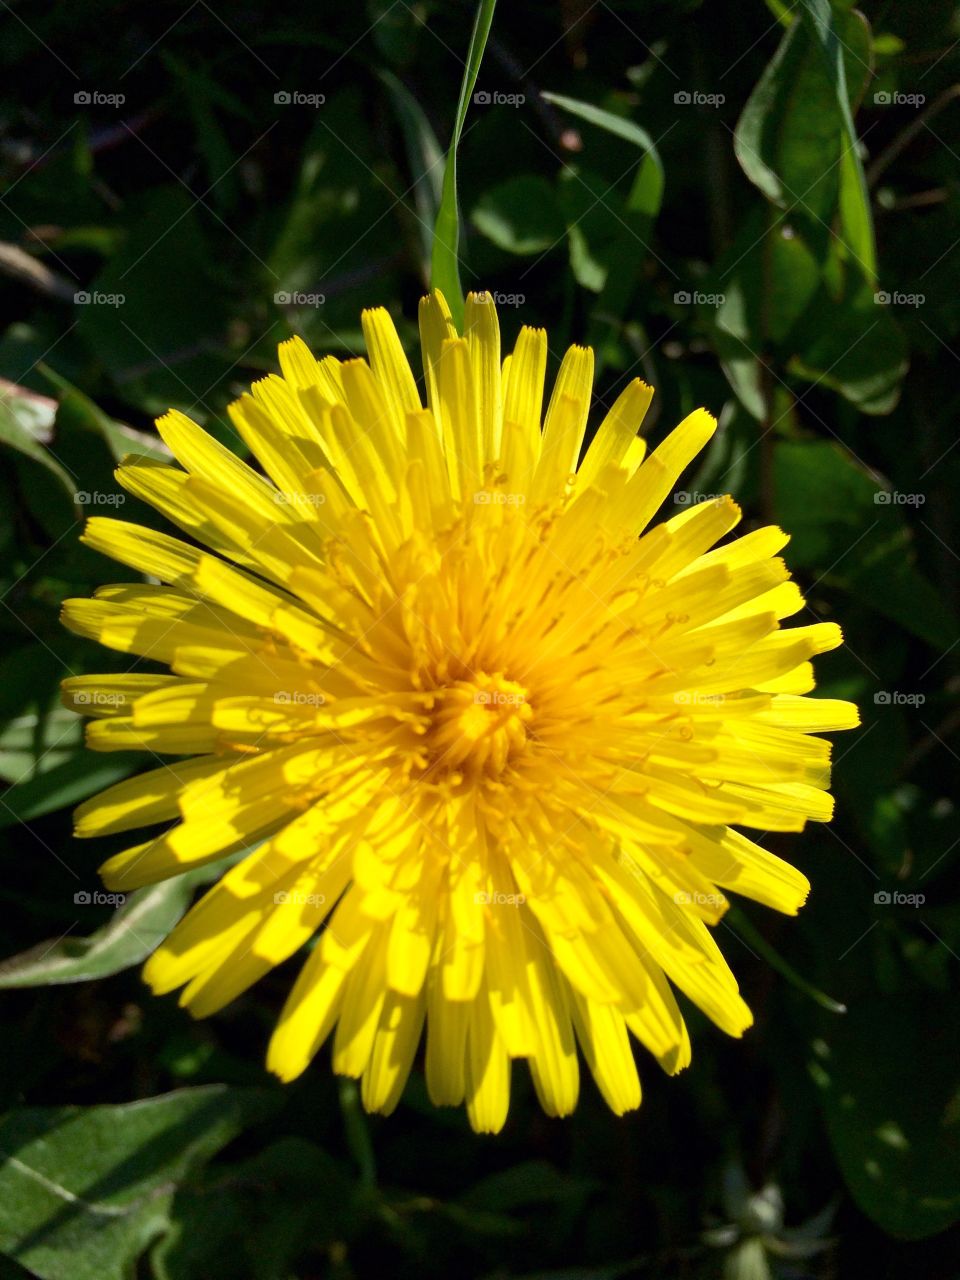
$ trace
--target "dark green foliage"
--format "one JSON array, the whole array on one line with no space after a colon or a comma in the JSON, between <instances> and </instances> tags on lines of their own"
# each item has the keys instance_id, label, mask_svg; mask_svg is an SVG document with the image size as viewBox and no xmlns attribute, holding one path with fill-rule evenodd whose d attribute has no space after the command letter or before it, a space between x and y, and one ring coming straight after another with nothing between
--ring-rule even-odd
<instances>
[{"instance_id":1,"label":"dark green foliage","mask_svg":"<svg viewBox=\"0 0 960 1280\"><path fill-rule=\"evenodd\" d=\"M137 757L89 755L56 690L64 675L125 665L61 630L61 600L133 576L79 546L80 519L91 512L159 522L118 488L111 469L126 452L164 454L151 419L173 404L239 449L224 407L275 363L276 343L298 332L318 351L360 352L359 309L385 303L414 349L416 301L428 281L432 230L473 17L470 5L376 1L349 5L158 3L39 5L1 4L0 379L0 471L0 865L6 963L1 964L0 1275L62 1280L367 1280L850 1277L954 1279L960 1273L959 812L957 445L960 216L960 9L946 0L852 7L843 0L501 4L464 122L459 157L461 282L498 293L506 344L524 322L548 327L553 369L572 340L596 346L601 404L637 374L658 388L648 425L652 439L701 403L720 415L722 431L678 496L733 492L750 527L774 519L794 535L786 553L815 618L840 620L848 645L820 662L822 692L859 701L865 727L836 742L836 822L766 843L808 873L814 893L796 922L749 905L717 933L757 1018L743 1042L728 1042L693 1011L694 1066L674 1081L643 1061L644 1105L636 1116L612 1118L589 1083L572 1120L547 1121L518 1068L509 1124L497 1140L473 1137L461 1115L431 1108L418 1068L393 1119L365 1119L354 1087L331 1078L327 1055L296 1085L281 1088L261 1068L268 1033L297 967L294 960L217 1018L194 1025L172 1000L148 997L134 968L187 906L193 884L145 889L118 912L95 897L97 865L123 840L73 841L68 807L139 766Z\"/></svg>"}]
</instances>

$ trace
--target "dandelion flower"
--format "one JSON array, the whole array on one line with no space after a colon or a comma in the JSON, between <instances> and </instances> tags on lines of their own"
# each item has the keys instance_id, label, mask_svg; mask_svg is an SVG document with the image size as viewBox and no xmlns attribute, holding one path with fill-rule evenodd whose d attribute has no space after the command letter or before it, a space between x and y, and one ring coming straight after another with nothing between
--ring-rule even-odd
<instances>
[{"instance_id":1,"label":"dandelion flower","mask_svg":"<svg viewBox=\"0 0 960 1280\"><path fill-rule=\"evenodd\" d=\"M502 363L497 315L489 294L471 295L461 337L439 292L419 310L427 407L385 310L363 314L368 360L315 359L297 337L280 346L281 376L267 376L231 407L232 420L252 458L247 464L178 411L157 424L179 467L135 457L118 469L120 483L182 529L189 541L116 519L91 518L83 541L157 582L108 586L63 608L71 630L168 670L66 680L66 703L91 716L87 741L94 750L148 750L159 763L79 806L76 834L88 837L155 828L101 867L108 888L127 891L236 856L148 961L144 977L157 994L182 988L181 1002L196 1017L212 1014L311 943L268 1047L268 1067L286 1082L300 1075L330 1037L334 1071L361 1080L365 1107L388 1114L397 1104L423 1036L426 1085L435 1104L464 1104L476 1131L499 1131L507 1116L512 1059L526 1059L544 1111L566 1116L578 1102L578 1048L609 1107L621 1114L641 1102L632 1036L672 1074L689 1063L690 1043L674 987L733 1037L752 1019L710 930L727 908L726 889L794 914L809 892L806 877L737 829L790 833L831 817L829 743L815 735L857 723L850 703L812 699L812 656L841 643L837 625L780 626L804 604L778 553L788 537L772 526L723 542L741 515L731 498L703 501L647 528L717 424L703 409L690 414L646 460L638 429L653 392L638 379L610 407L581 460L592 395L593 352L577 346L567 351L543 414L547 335L528 327Z\"/></svg>"}]
</instances>

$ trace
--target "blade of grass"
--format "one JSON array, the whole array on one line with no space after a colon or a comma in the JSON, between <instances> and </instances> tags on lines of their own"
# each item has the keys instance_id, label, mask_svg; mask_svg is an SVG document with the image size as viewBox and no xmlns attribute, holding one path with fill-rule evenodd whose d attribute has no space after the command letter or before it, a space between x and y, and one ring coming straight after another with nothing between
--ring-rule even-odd
<instances>
[{"instance_id":1,"label":"blade of grass","mask_svg":"<svg viewBox=\"0 0 960 1280\"><path fill-rule=\"evenodd\" d=\"M827 1011L837 1014L847 1013L847 1006L819 990L794 970L763 937L738 907L731 907L723 921L736 933L764 960L793 986Z\"/></svg>"},{"instance_id":2,"label":"blade of grass","mask_svg":"<svg viewBox=\"0 0 960 1280\"><path fill-rule=\"evenodd\" d=\"M431 265L431 285L444 294L458 329L463 329L464 302L459 270L459 250L460 222L457 188L457 151L469 103L475 84L492 23L496 0L480 0L470 41L458 103L453 134L445 165L441 201L435 224Z\"/></svg>"},{"instance_id":3,"label":"blade of grass","mask_svg":"<svg viewBox=\"0 0 960 1280\"><path fill-rule=\"evenodd\" d=\"M408 88L390 71L382 70L377 73L389 92L402 131L413 183L413 195L421 232L424 278L428 278L433 244L433 232L442 196L443 166L443 152L425 113Z\"/></svg>"}]
</instances>

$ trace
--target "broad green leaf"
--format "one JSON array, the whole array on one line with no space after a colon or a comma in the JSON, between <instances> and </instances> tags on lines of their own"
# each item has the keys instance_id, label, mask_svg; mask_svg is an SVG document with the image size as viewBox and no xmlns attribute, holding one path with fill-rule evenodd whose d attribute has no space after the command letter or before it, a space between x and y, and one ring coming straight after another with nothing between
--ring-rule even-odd
<instances>
[{"instance_id":1,"label":"broad green leaf","mask_svg":"<svg viewBox=\"0 0 960 1280\"><path fill-rule=\"evenodd\" d=\"M176 1189L246 1127L267 1116L276 1104L276 1096L259 1090L210 1085L116 1106L24 1108L10 1112L0 1122L0 1249L41 1280L129 1280L144 1249L167 1229Z\"/></svg>"},{"instance_id":2,"label":"broad green leaf","mask_svg":"<svg viewBox=\"0 0 960 1280\"><path fill-rule=\"evenodd\" d=\"M75 306L76 336L86 343L130 400L148 413L161 414L173 404L201 418L209 411L204 397L234 367L226 348L226 330L234 304L229 294L230 280L217 278L218 262L210 247L197 202L181 183L150 188L124 206L126 238L84 293L87 300Z\"/></svg>"},{"instance_id":3,"label":"broad green leaf","mask_svg":"<svg viewBox=\"0 0 960 1280\"><path fill-rule=\"evenodd\" d=\"M591 104L559 94L544 92L541 97L573 115L640 148L642 156L638 163L626 201L616 214L618 226L608 253L607 262L614 269L607 269L597 279L600 296L593 311L586 341L597 349L598 367L602 367L605 342L610 333L623 323L639 277L640 269L649 252L649 238L662 204L664 184L664 169L654 142L648 133L629 119ZM582 260L585 246L576 246L572 239L571 249L574 262ZM582 266L578 278L584 283Z\"/></svg>"},{"instance_id":4,"label":"broad green leaf","mask_svg":"<svg viewBox=\"0 0 960 1280\"><path fill-rule=\"evenodd\" d=\"M570 269L576 281L584 289L599 295L607 279L610 249L615 238L615 219L604 199L609 185L601 175L577 165L567 165L559 173L557 179L557 196L566 224Z\"/></svg>"},{"instance_id":5,"label":"broad green leaf","mask_svg":"<svg viewBox=\"0 0 960 1280\"><path fill-rule=\"evenodd\" d=\"M65 434L75 431L92 433L103 440L115 460L119 461L130 455L143 456L161 461L171 462L171 454L159 435L150 435L111 418L96 403L54 370L41 363L37 368L60 393L56 417L56 432Z\"/></svg>"},{"instance_id":6,"label":"broad green leaf","mask_svg":"<svg viewBox=\"0 0 960 1280\"><path fill-rule=\"evenodd\" d=\"M29 779L11 787L0 795L0 830L16 822L28 822L78 802L125 777L142 761L142 757L129 753L111 753L105 756L95 752L83 750L77 735L71 735L55 747L45 762L48 767ZM17 758L8 755L5 760L8 767ZM19 762L29 767L31 760L24 756ZM22 726L14 731L22 733Z\"/></svg>"},{"instance_id":7,"label":"broad green leaf","mask_svg":"<svg viewBox=\"0 0 960 1280\"><path fill-rule=\"evenodd\" d=\"M849 268L859 274L872 290L875 286L876 264L872 222L849 99L843 49L857 70L856 83L860 83L870 57L869 33L860 18L850 14L831 16L828 6L815 22L808 16L794 21L749 99L736 128L733 148L746 174L772 202L834 230L847 250ZM843 42L839 39L834 22L843 26Z\"/></svg>"},{"instance_id":8,"label":"broad green leaf","mask_svg":"<svg viewBox=\"0 0 960 1280\"><path fill-rule=\"evenodd\" d=\"M835 389L865 414L887 414L896 406L908 365L908 356L903 331L885 307L874 302L873 295L862 295L858 302L841 307L827 289L819 292L794 333L796 348L787 365L788 372L807 381Z\"/></svg>"},{"instance_id":9,"label":"broad green leaf","mask_svg":"<svg viewBox=\"0 0 960 1280\"><path fill-rule=\"evenodd\" d=\"M82 743L82 722L76 714L61 706L58 698L41 708L24 711L5 723L0 731L0 778L13 784L24 783L61 767L72 757Z\"/></svg>"},{"instance_id":10,"label":"broad green leaf","mask_svg":"<svg viewBox=\"0 0 960 1280\"><path fill-rule=\"evenodd\" d=\"M786 554L789 564L842 587L871 609L938 648L949 649L954 643L958 628L947 612L943 598L917 568L909 524L900 511L917 508L895 503L881 482L864 471L843 447L824 441L778 442L774 462L775 505L778 519L792 534Z\"/></svg>"},{"instance_id":11,"label":"broad green leaf","mask_svg":"<svg viewBox=\"0 0 960 1280\"><path fill-rule=\"evenodd\" d=\"M565 236L565 227L553 187L543 178L531 175L521 175L487 189L471 212L470 220L480 232L501 249L517 255L534 255L543 253L562 243Z\"/></svg>"},{"instance_id":12,"label":"broad green leaf","mask_svg":"<svg viewBox=\"0 0 960 1280\"><path fill-rule=\"evenodd\" d=\"M489 1176L474 1184L460 1200L465 1207L500 1213L507 1213L537 1205L554 1203L571 1199L584 1199L593 1190L599 1189L598 1184L562 1176L552 1164L542 1160L528 1160Z\"/></svg>"},{"instance_id":13,"label":"broad green leaf","mask_svg":"<svg viewBox=\"0 0 960 1280\"><path fill-rule=\"evenodd\" d=\"M457 328L462 329L465 306L459 271L460 220L457 185L457 152L470 99L473 92L494 15L497 0L479 0L464 69L451 143L448 151L443 180L442 197L435 224L431 265L431 285L444 294Z\"/></svg>"},{"instance_id":14,"label":"broad green leaf","mask_svg":"<svg viewBox=\"0 0 960 1280\"><path fill-rule=\"evenodd\" d=\"M389 218L398 219L397 197L409 184L384 155L381 141L355 127L366 108L366 99L355 86L333 95L315 114L316 118L299 150L300 162L289 198L279 202L269 225L269 246L263 254L270 313L276 318L263 353L266 368L276 368L275 343L294 329L316 350L363 349L359 318L362 308L396 298L400 280L396 271L397 243Z\"/></svg>"},{"instance_id":15,"label":"broad green leaf","mask_svg":"<svg viewBox=\"0 0 960 1280\"><path fill-rule=\"evenodd\" d=\"M894 997L871 996L854 1005L846 1018L834 1021L814 1044L809 1068L819 1089L830 1139L846 1183L860 1208L892 1236L915 1240L943 1231L960 1218L960 1076L957 1069L960 1047L957 1026L940 999L913 994ZM936 1052L930 1046L931 1028L936 1028Z\"/></svg>"},{"instance_id":16,"label":"broad green leaf","mask_svg":"<svg viewBox=\"0 0 960 1280\"><path fill-rule=\"evenodd\" d=\"M105 977L137 965L149 955L170 932L185 912L199 879L195 872L132 892L106 925L87 937L68 936L40 943L26 952L0 961L0 989L33 987L86 981ZM90 902L79 902L76 906L78 916L90 909ZM91 898L90 891L81 890L77 896Z\"/></svg>"},{"instance_id":17,"label":"broad green leaf","mask_svg":"<svg viewBox=\"0 0 960 1280\"><path fill-rule=\"evenodd\" d=\"M24 488L34 510L46 529L55 537L62 535L78 515L74 504L77 485L67 469L56 456L51 446L56 407L52 401L11 383L0 380L0 446L27 461L27 465L39 471Z\"/></svg>"},{"instance_id":18,"label":"broad green leaf","mask_svg":"<svg viewBox=\"0 0 960 1280\"><path fill-rule=\"evenodd\" d=\"M202 1277L214 1277L218 1280L276 1280L303 1273L295 1264L305 1252L324 1252L336 1242L352 1238L359 1220L358 1198L348 1170L316 1145L298 1137L284 1137L255 1157L232 1166L217 1165L205 1171L195 1184L180 1190L172 1208L170 1229L152 1250L151 1261L157 1280L198 1280Z\"/></svg>"}]
</instances>

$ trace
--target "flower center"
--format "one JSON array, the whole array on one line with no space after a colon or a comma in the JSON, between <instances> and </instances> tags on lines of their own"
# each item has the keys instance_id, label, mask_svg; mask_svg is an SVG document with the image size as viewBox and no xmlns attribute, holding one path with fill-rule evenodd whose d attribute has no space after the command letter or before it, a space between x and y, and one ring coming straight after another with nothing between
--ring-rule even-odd
<instances>
[{"instance_id":1,"label":"flower center","mask_svg":"<svg viewBox=\"0 0 960 1280\"><path fill-rule=\"evenodd\" d=\"M492 675L477 674L468 679L457 681L438 690L429 736L431 763L428 772L435 774L461 773L465 780L478 781L484 778L497 778L526 746L528 729L533 713L524 686L497 673Z\"/></svg>"}]
</instances>

